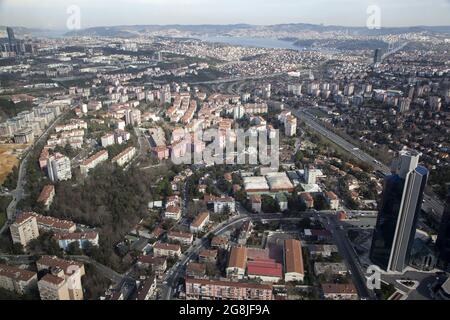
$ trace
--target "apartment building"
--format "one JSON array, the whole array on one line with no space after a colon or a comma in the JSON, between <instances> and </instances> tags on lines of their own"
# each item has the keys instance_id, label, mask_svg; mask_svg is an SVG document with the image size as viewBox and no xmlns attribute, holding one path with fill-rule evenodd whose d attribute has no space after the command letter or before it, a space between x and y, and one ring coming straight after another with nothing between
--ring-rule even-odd
<instances>
[{"instance_id":1,"label":"apartment building","mask_svg":"<svg viewBox=\"0 0 450 320\"><path fill-rule=\"evenodd\" d=\"M104 148L115 144L115 137L113 133L109 133L101 137L101 146Z\"/></svg>"},{"instance_id":2,"label":"apartment building","mask_svg":"<svg viewBox=\"0 0 450 320\"><path fill-rule=\"evenodd\" d=\"M33 272L15 267L2 264L0 264L0 288L11 291L15 292L21 295L29 292L32 288L36 287L37 281L37 274Z\"/></svg>"},{"instance_id":3,"label":"apartment building","mask_svg":"<svg viewBox=\"0 0 450 320\"><path fill-rule=\"evenodd\" d=\"M55 189L53 185L46 185L42 190L37 200L37 202L42 204L44 206L45 210L49 210L50 207L53 201L55 194Z\"/></svg>"},{"instance_id":4,"label":"apartment building","mask_svg":"<svg viewBox=\"0 0 450 320\"><path fill-rule=\"evenodd\" d=\"M93 246L98 246L99 237L98 233L94 231L89 232L67 233L59 233L54 235L54 239L58 242L59 246L64 250L67 250L67 247L72 243L77 243L80 249L84 248L89 244Z\"/></svg>"},{"instance_id":5,"label":"apartment building","mask_svg":"<svg viewBox=\"0 0 450 320\"><path fill-rule=\"evenodd\" d=\"M190 226L190 231L193 233L197 233L203 231L205 227L209 221L210 216L208 211L207 211L200 213L194 220Z\"/></svg>"},{"instance_id":6,"label":"apartment building","mask_svg":"<svg viewBox=\"0 0 450 320\"><path fill-rule=\"evenodd\" d=\"M182 212L180 207L179 206L175 206L171 205L167 207L164 213L164 217L167 219L172 219L177 221L181 218Z\"/></svg>"},{"instance_id":7,"label":"apartment building","mask_svg":"<svg viewBox=\"0 0 450 320\"><path fill-rule=\"evenodd\" d=\"M25 247L31 240L35 239L39 236L39 232L38 225L36 217L27 215L20 215L10 227L10 230L13 243L18 243Z\"/></svg>"},{"instance_id":8,"label":"apartment building","mask_svg":"<svg viewBox=\"0 0 450 320\"><path fill-rule=\"evenodd\" d=\"M272 285L268 285L251 283L226 281L219 280L201 279L187 277L185 282L186 284L186 299L189 300L273 300L273 289Z\"/></svg>"},{"instance_id":9,"label":"apartment building","mask_svg":"<svg viewBox=\"0 0 450 320\"><path fill-rule=\"evenodd\" d=\"M297 131L297 118L291 115L287 117L285 123L284 122L285 130L285 135L289 137L295 136Z\"/></svg>"},{"instance_id":10,"label":"apartment building","mask_svg":"<svg viewBox=\"0 0 450 320\"><path fill-rule=\"evenodd\" d=\"M36 263L39 272L44 271L48 271L51 273L55 268L62 270L59 274L60 277L65 280L70 300L83 300L83 291L81 279L85 274L84 264L78 262L67 260L61 259L57 257L51 256L42 256Z\"/></svg>"},{"instance_id":11,"label":"apartment building","mask_svg":"<svg viewBox=\"0 0 450 320\"><path fill-rule=\"evenodd\" d=\"M155 295L157 287L156 277L150 277L152 278L145 279L139 287L139 288L137 292L136 300L149 300Z\"/></svg>"},{"instance_id":12,"label":"apartment building","mask_svg":"<svg viewBox=\"0 0 450 320\"><path fill-rule=\"evenodd\" d=\"M170 231L168 234L168 238L169 240L179 242L179 243L184 245L188 245L192 244L194 238L192 233L183 232L175 231Z\"/></svg>"},{"instance_id":13,"label":"apartment building","mask_svg":"<svg viewBox=\"0 0 450 320\"><path fill-rule=\"evenodd\" d=\"M214 263L214 265L217 261L218 254L218 250L212 250L204 249L200 251L198 255L199 259L200 262L205 263Z\"/></svg>"},{"instance_id":14,"label":"apartment building","mask_svg":"<svg viewBox=\"0 0 450 320\"><path fill-rule=\"evenodd\" d=\"M325 299L338 300L357 300L358 296L356 288L352 283L348 284L323 283L322 286L323 295Z\"/></svg>"},{"instance_id":15,"label":"apartment building","mask_svg":"<svg viewBox=\"0 0 450 320\"><path fill-rule=\"evenodd\" d=\"M70 297L68 288L68 284L65 279L59 276L55 275L51 273L48 273L42 277L38 282L38 287L41 300L53 300L51 301L60 300L70 300ZM61 270L56 268L54 271L55 272L60 275Z\"/></svg>"},{"instance_id":16,"label":"apartment building","mask_svg":"<svg viewBox=\"0 0 450 320\"><path fill-rule=\"evenodd\" d=\"M46 232L50 231L58 233L71 233L76 231L76 224L72 221L67 220L63 220L48 216L44 216L33 212L24 212L19 215L18 219L23 219L26 217L32 216L36 218L37 223L39 231L46 231Z\"/></svg>"},{"instance_id":17,"label":"apartment building","mask_svg":"<svg viewBox=\"0 0 450 320\"><path fill-rule=\"evenodd\" d=\"M70 180L72 178L71 169L71 163L69 158L59 153L55 153L48 158L47 168L49 177L52 182L62 181L66 180Z\"/></svg>"},{"instance_id":18,"label":"apartment building","mask_svg":"<svg viewBox=\"0 0 450 320\"><path fill-rule=\"evenodd\" d=\"M123 151L112 159L113 164L114 163L118 163L116 164L121 167L125 165L127 163L132 160L136 153L136 148L134 147L128 147Z\"/></svg>"},{"instance_id":19,"label":"apartment building","mask_svg":"<svg viewBox=\"0 0 450 320\"><path fill-rule=\"evenodd\" d=\"M181 246L177 244L171 244L158 242L154 244L153 248L155 257L177 257L181 256Z\"/></svg>"},{"instance_id":20,"label":"apartment building","mask_svg":"<svg viewBox=\"0 0 450 320\"><path fill-rule=\"evenodd\" d=\"M89 172L90 170L95 168L96 166L105 161L109 158L108 152L107 150L103 150L93 155L84 161L83 162L80 166L80 170L82 175L86 176Z\"/></svg>"},{"instance_id":21,"label":"apartment building","mask_svg":"<svg viewBox=\"0 0 450 320\"><path fill-rule=\"evenodd\" d=\"M218 197L214 199L214 212L217 213L222 213L227 206L229 210L232 214L233 213L236 211L235 208L235 200L231 197Z\"/></svg>"}]
</instances>

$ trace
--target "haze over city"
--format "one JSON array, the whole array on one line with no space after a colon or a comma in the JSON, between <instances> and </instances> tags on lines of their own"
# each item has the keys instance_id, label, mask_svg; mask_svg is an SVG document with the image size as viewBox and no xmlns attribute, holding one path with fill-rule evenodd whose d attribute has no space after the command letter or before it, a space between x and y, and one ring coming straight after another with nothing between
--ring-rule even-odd
<instances>
[{"instance_id":1,"label":"haze over city","mask_svg":"<svg viewBox=\"0 0 450 320\"><path fill-rule=\"evenodd\" d=\"M401 0L397 1L383 0L374 1L362 0L347 0L343 1L325 0L308 1L304 0L271 0L267 1L251 0L121 0L114 1L97 0L0 0L0 20L3 25L9 25L39 28L61 29L66 27L67 9L70 5L77 5L81 8L82 27L122 25L177 24L229 24L242 23L262 25L292 23L305 23L350 26L364 26L367 18L366 9L371 5L376 5L380 7L382 14L382 27L430 25L449 25L450 1L446 0L432 0L428 1L414 0Z\"/></svg>"},{"instance_id":2,"label":"haze over city","mask_svg":"<svg viewBox=\"0 0 450 320\"><path fill-rule=\"evenodd\" d=\"M0 0L0 300L113 300L144 301L145 312L161 309L167 318L263 317L281 318L289 306L302 317L309 301L321 300L313 306L315 314L330 310L330 320L338 314L356 314L363 320L368 309L361 313L341 303L327 309L328 300L361 300L371 300L378 304L390 300L450 301L450 49L449 0L412 1L250 0L53 0ZM50 307L44 314L66 317ZM70 308L70 315L84 308Z\"/></svg>"}]
</instances>

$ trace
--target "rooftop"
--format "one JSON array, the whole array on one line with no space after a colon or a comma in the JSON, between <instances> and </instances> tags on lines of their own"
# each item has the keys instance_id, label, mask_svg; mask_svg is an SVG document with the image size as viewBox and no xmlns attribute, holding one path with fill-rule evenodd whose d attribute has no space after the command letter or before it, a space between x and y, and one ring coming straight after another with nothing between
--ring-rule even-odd
<instances>
[{"instance_id":1,"label":"rooftop","mask_svg":"<svg viewBox=\"0 0 450 320\"><path fill-rule=\"evenodd\" d=\"M329 283L325 283L321 285L323 286L322 287L324 294L357 294L356 287L352 284L339 284Z\"/></svg>"},{"instance_id":2,"label":"rooftop","mask_svg":"<svg viewBox=\"0 0 450 320\"><path fill-rule=\"evenodd\" d=\"M2 264L0 264L0 276L4 276L8 278L13 279L17 281L28 281L33 278L36 274L36 273L26 270L15 267Z\"/></svg>"},{"instance_id":3,"label":"rooftop","mask_svg":"<svg viewBox=\"0 0 450 320\"><path fill-rule=\"evenodd\" d=\"M198 228L209 216L209 212L205 211L205 212L200 213L195 219L190 226Z\"/></svg>"},{"instance_id":4,"label":"rooftop","mask_svg":"<svg viewBox=\"0 0 450 320\"><path fill-rule=\"evenodd\" d=\"M247 271L249 275L270 276L282 278L282 265L274 260L270 259L266 259L268 260L261 260L249 261L247 267Z\"/></svg>"},{"instance_id":5,"label":"rooftop","mask_svg":"<svg viewBox=\"0 0 450 320\"><path fill-rule=\"evenodd\" d=\"M298 240L293 239L289 239L284 241L285 259L285 273L295 273L304 274L304 269L302 253L301 242Z\"/></svg>"},{"instance_id":6,"label":"rooftop","mask_svg":"<svg viewBox=\"0 0 450 320\"><path fill-rule=\"evenodd\" d=\"M228 281L218 280L202 279L186 278L186 284L194 283L195 284L207 285L224 286L232 287L245 288L257 289L264 290L272 290L273 287L271 285L267 285L252 283L240 282Z\"/></svg>"},{"instance_id":7,"label":"rooftop","mask_svg":"<svg viewBox=\"0 0 450 320\"><path fill-rule=\"evenodd\" d=\"M24 212L18 216L15 223L21 224L24 221L31 217L35 217L37 221L38 224L44 225L50 228L60 229L64 229L68 230L73 228L77 226L76 225L73 221L63 220L58 219L53 217L40 215L34 212Z\"/></svg>"},{"instance_id":8,"label":"rooftop","mask_svg":"<svg viewBox=\"0 0 450 320\"><path fill-rule=\"evenodd\" d=\"M54 237L57 241L62 240L77 240L90 239L92 240L97 238L98 237L98 233L94 231L90 231L90 232L69 233L63 233L55 234Z\"/></svg>"},{"instance_id":9,"label":"rooftop","mask_svg":"<svg viewBox=\"0 0 450 320\"><path fill-rule=\"evenodd\" d=\"M72 274L75 270L73 268L74 266L79 268L83 267L83 263L78 262L74 261L61 259L55 256L42 256L37 262L37 264L43 265L49 267L56 267L60 268L68 275Z\"/></svg>"},{"instance_id":10,"label":"rooftop","mask_svg":"<svg viewBox=\"0 0 450 320\"><path fill-rule=\"evenodd\" d=\"M153 247L154 247L154 249L168 250L171 251L179 251L181 250L181 246L177 244L173 244L158 242L159 243L155 243Z\"/></svg>"},{"instance_id":11,"label":"rooftop","mask_svg":"<svg viewBox=\"0 0 450 320\"><path fill-rule=\"evenodd\" d=\"M83 161L82 165L86 166L93 162L102 156L109 153L108 152L107 150L103 150L93 155L84 161Z\"/></svg>"},{"instance_id":12,"label":"rooftop","mask_svg":"<svg viewBox=\"0 0 450 320\"><path fill-rule=\"evenodd\" d=\"M54 191L55 189L53 185L46 185L42 190L37 201L38 202L46 202L50 196Z\"/></svg>"},{"instance_id":13,"label":"rooftop","mask_svg":"<svg viewBox=\"0 0 450 320\"><path fill-rule=\"evenodd\" d=\"M227 268L236 268L245 269L247 260L247 248L245 247L232 247L231 252Z\"/></svg>"}]
</instances>

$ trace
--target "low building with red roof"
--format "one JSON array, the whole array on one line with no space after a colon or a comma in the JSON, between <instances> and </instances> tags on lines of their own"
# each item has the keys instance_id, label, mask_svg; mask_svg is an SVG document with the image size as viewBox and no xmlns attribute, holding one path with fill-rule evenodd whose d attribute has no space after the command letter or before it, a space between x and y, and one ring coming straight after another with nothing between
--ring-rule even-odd
<instances>
[{"instance_id":1,"label":"low building with red roof","mask_svg":"<svg viewBox=\"0 0 450 320\"><path fill-rule=\"evenodd\" d=\"M272 259L266 259L262 260L248 261L247 266L247 276L251 279L259 279L267 283L277 283L282 279L283 275L283 268L282 264L278 263Z\"/></svg>"}]
</instances>

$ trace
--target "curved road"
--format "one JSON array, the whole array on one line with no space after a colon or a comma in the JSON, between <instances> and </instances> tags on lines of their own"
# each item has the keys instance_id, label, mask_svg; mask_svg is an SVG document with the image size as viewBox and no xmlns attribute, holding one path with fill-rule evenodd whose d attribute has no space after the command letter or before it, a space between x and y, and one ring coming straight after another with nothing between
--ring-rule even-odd
<instances>
[{"instance_id":1,"label":"curved road","mask_svg":"<svg viewBox=\"0 0 450 320\"><path fill-rule=\"evenodd\" d=\"M14 219L16 215L16 208L17 204L21 201L24 196L24 191L25 181L24 179L26 172L27 165L31 154L36 145L40 143L44 139L46 139L48 135L59 122L66 114L69 111L66 111L56 118L53 122L44 132L32 145L28 147L25 156L22 160L19 167L19 171L16 189L10 192L13 198L7 208L7 216L8 220L0 230L0 234L1 234L8 229L9 225Z\"/></svg>"}]
</instances>

